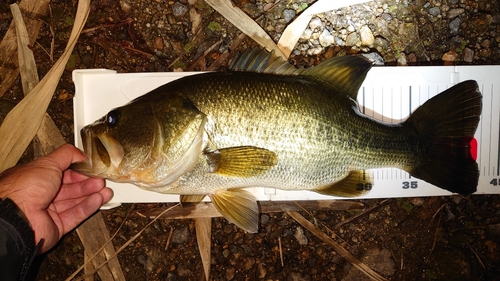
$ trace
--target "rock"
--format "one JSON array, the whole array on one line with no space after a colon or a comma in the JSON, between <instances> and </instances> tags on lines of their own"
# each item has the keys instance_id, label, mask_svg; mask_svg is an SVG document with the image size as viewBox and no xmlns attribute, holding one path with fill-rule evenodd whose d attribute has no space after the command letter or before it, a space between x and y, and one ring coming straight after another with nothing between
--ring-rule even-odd
<instances>
[{"instance_id":1,"label":"rock","mask_svg":"<svg viewBox=\"0 0 500 281\"><path fill-rule=\"evenodd\" d=\"M444 64L455 62L457 58L457 52L453 50L450 50L442 56L442 60L446 63Z\"/></svg>"},{"instance_id":2,"label":"rock","mask_svg":"<svg viewBox=\"0 0 500 281\"><path fill-rule=\"evenodd\" d=\"M309 28L313 31L320 30L324 28L324 24L320 18L316 17L312 18L309 24Z\"/></svg>"},{"instance_id":3,"label":"rock","mask_svg":"<svg viewBox=\"0 0 500 281\"><path fill-rule=\"evenodd\" d=\"M119 3L119 4L121 8L124 13L128 14L132 8L132 6L130 0L120 0Z\"/></svg>"},{"instance_id":4,"label":"rock","mask_svg":"<svg viewBox=\"0 0 500 281\"><path fill-rule=\"evenodd\" d=\"M375 33L387 39L388 38L390 38L390 33L388 24L386 20L382 18L378 17L379 18L376 18L374 22L375 26Z\"/></svg>"},{"instance_id":5,"label":"rock","mask_svg":"<svg viewBox=\"0 0 500 281\"><path fill-rule=\"evenodd\" d=\"M307 245L308 243L308 239L305 235L303 230L300 226L298 227L297 227L295 231L294 236L299 244L302 245Z\"/></svg>"},{"instance_id":6,"label":"rock","mask_svg":"<svg viewBox=\"0 0 500 281\"><path fill-rule=\"evenodd\" d=\"M283 12L283 18L287 24L288 23L296 16L296 11L292 9L284 9Z\"/></svg>"},{"instance_id":7,"label":"rock","mask_svg":"<svg viewBox=\"0 0 500 281\"><path fill-rule=\"evenodd\" d=\"M433 7L429 9L428 12L430 15L435 16L439 15L440 13L440 8L438 7Z\"/></svg>"},{"instance_id":8,"label":"rock","mask_svg":"<svg viewBox=\"0 0 500 281\"><path fill-rule=\"evenodd\" d=\"M449 28L451 36L452 35L456 35L458 32L460 25L461 22L460 18L457 17L449 23Z\"/></svg>"},{"instance_id":9,"label":"rock","mask_svg":"<svg viewBox=\"0 0 500 281\"><path fill-rule=\"evenodd\" d=\"M461 8L453 8L448 11L448 18L454 18L458 16L463 13L464 13L465 9Z\"/></svg>"},{"instance_id":10,"label":"rock","mask_svg":"<svg viewBox=\"0 0 500 281\"><path fill-rule=\"evenodd\" d=\"M402 52L397 59L397 65L400 66L407 66L408 64L407 65L406 55Z\"/></svg>"},{"instance_id":11,"label":"rock","mask_svg":"<svg viewBox=\"0 0 500 281\"><path fill-rule=\"evenodd\" d=\"M361 41L359 35L356 33L351 33L347 36L346 41L346 46L358 46L358 48L361 44Z\"/></svg>"},{"instance_id":12,"label":"rock","mask_svg":"<svg viewBox=\"0 0 500 281\"><path fill-rule=\"evenodd\" d=\"M179 2L175 2L172 6L172 13L175 17L179 17L184 15L188 10L188 8L187 6L182 4Z\"/></svg>"},{"instance_id":13,"label":"rock","mask_svg":"<svg viewBox=\"0 0 500 281\"><path fill-rule=\"evenodd\" d=\"M312 33L313 33L311 29L307 28L306 28L301 36L300 40L301 39L305 40L309 40L312 35Z\"/></svg>"},{"instance_id":14,"label":"rock","mask_svg":"<svg viewBox=\"0 0 500 281\"><path fill-rule=\"evenodd\" d=\"M226 269L226 275L225 273L226 280L232 280L234 278L236 271L237 270L233 267Z\"/></svg>"},{"instance_id":15,"label":"rock","mask_svg":"<svg viewBox=\"0 0 500 281\"><path fill-rule=\"evenodd\" d=\"M367 46L371 47L374 45L375 39L371 30L368 26L364 25L365 26L362 26L360 30L361 44L363 46Z\"/></svg>"},{"instance_id":16,"label":"rock","mask_svg":"<svg viewBox=\"0 0 500 281\"><path fill-rule=\"evenodd\" d=\"M326 30L325 28L321 34L318 39L321 46L326 47L327 47L333 44L334 42L334 38L327 29Z\"/></svg>"},{"instance_id":17,"label":"rock","mask_svg":"<svg viewBox=\"0 0 500 281\"><path fill-rule=\"evenodd\" d=\"M179 244L183 244L188 242L189 234L189 230L187 224L179 229L175 229L172 235L172 243Z\"/></svg>"},{"instance_id":18,"label":"rock","mask_svg":"<svg viewBox=\"0 0 500 281\"><path fill-rule=\"evenodd\" d=\"M471 63L473 61L474 55L474 51L469 48L465 48L463 54L463 60L466 62Z\"/></svg>"}]
</instances>

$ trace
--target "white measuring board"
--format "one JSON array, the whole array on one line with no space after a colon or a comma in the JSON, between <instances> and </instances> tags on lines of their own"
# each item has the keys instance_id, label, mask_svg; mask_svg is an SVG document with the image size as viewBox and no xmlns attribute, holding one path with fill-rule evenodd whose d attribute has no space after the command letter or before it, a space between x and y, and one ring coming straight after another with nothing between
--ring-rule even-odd
<instances>
[{"instance_id":1,"label":"white measuring board","mask_svg":"<svg viewBox=\"0 0 500 281\"><path fill-rule=\"evenodd\" d=\"M462 81L471 79L477 81L483 96L483 109L480 122L475 135L478 145L478 156L477 160L480 170L480 175L477 194L500 194L500 157L499 152L500 114L500 66L441 66L437 67L372 67L358 93L358 101L363 113L386 122L397 123L407 118L409 114L431 97ZM106 114L113 108L125 104L159 86L184 76L194 74L198 72L168 73L133 73L119 74L112 70L100 69L74 70L73 77L76 91L74 101L74 112L75 144L82 149L79 131L84 125L92 123ZM371 191L359 198L382 198L451 195L448 191L438 188L395 168L371 169L374 177L374 185ZM120 184L108 181L107 185L113 189L114 195L111 205L129 202L178 202L178 195L161 194L144 190L130 184ZM334 198L308 191L290 191L267 188L251 188L250 190L260 201L299 200L323 200Z\"/></svg>"}]
</instances>

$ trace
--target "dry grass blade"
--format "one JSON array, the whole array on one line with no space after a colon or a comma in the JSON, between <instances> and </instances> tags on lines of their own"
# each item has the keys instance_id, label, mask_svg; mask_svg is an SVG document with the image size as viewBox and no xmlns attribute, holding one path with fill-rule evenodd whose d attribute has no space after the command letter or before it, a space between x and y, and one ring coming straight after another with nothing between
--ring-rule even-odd
<instances>
[{"instance_id":1,"label":"dry grass blade","mask_svg":"<svg viewBox=\"0 0 500 281\"><path fill-rule=\"evenodd\" d=\"M212 218L195 218L195 224L197 239L198 246L201 258L205 276L205 279L208 281L210 276L211 254L211 232Z\"/></svg>"},{"instance_id":2,"label":"dry grass blade","mask_svg":"<svg viewBox=\"0 0 500 281\"><path fill-rule=\"evenodd\" d=\"M30 42L29 35L22 16L20 8L17 4L10 5L16 28L16 34L18 45L18 49L19 67L24 94L27 95L39 82L38 74L34 56L32 51L29 47ZM63 145L65 141L62 135L48 114L45 113L40 128L37 133L41 150L39 154L44 155L49 153L59 146Z\"/></svg>"},{"instance_id":3,"label":"dry grass blade","mask_svg":"<svg viewBox=\"0 0 500 281\"><path fill-rule=\"evenodd\" d=\"M307 220L301 215L297 212L286 212L300 224L307 229L317 237L321 239L324 242L332 246L334 250L362 272L372 280L383 281L383 280L387 281L388 280L374 271L369 267L357 259L353 256L344 248L339 244L333 240L321 230Z\"/></svg>"},{"instance_id":4,"label":"dry grass blade","mask_svg":"<svg viewBox=\"0 0 500 281\"><path fill-rule=\"evenodd\" d=\"M64 52L44 78L38 84L5 118L0 128L0 158L2 161L0 164L0 172L15 165L22 154L40 127L44 115L70 56L88 16L90 5L90 0L80 0L78 6L77 12L73 28L68 43Z\"/></svg>"},{"instance_id":5,"label":"dry grass blade","mask_svg":"<svg viewBox=\"0 0 500 281\"><path fill-rule=\"evenodd\" d=\"M288 58L313 16L313 15L336 9L347 6L361 3L368 2L367 0L338 0L334 1L330 0L319 0L304 11L290 24L287 27L284 31L278 43L279 48L284 54Z\"/></svg>"},{"instance_id":6,"label":"dry grass blade","mask_svg":"<svg viewBox=\"0 0 500 281\"><path fill-rule=\"evenodd\" d=\"M237 7L233 6L230 0L205 0L208 4L222 15L229 21L248 36L265 48L269 51L274 51L276 55L277 55L287 60L287 58L270 37L258 24L240 9Z\"/></svg>"},{"instance_id":7,"label":"dry grass blade","mask_svg":"<svg viewBox=\"0 0 500 281\"><path fill-rule=\"evenodd\" d=\"M0 86L0 96L2 96L14 83L19 73L19 68L17 68L18 62L16 54L17 50L17 41L14 23L13 21L0 43L0 53L2 57L0 61ZM43 22L39 19L46 13L49 2L49 0L22 0L19 5L20 9L26 16L25 20L29 35L30 43L33 44L38 36L38 32Z\"/></svg>"}]
</instances>

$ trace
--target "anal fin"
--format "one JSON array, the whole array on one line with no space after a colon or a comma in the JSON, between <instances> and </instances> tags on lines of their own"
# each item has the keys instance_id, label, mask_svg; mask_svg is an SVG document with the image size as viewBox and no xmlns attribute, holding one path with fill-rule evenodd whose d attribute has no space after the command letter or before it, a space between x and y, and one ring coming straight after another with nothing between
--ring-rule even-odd
<instances>
[{"instance_id":1,"label":"anal fin","mask_svg":"<svg viewBox=\"0 0 500 281\"><path fill-rule=\"evenodd\" d=\"M326 195L341 197L355 197L360 196L371 190L373 186L373 179L371 173L364 170L353 170L348 173L344 178L331 184L314 190L315 192Z\"/></svg>"},{"instance_id":2,"label":"anal fin","mask_svg":"<svg viewBox=\"0 0 500 281\"><path fill-rule=\"evenodd\" d=\"M251 233L256 233L258 230L258 220L259 211L257 202L253 194L245 190L239 189L232 189L228 190L217 191L215 194L210 195L212 202L218 211L229 221L235 224L244 230Z\"/></svg>"},{"instance_id":3,"label":"anal fin","mask_svg":"<svg viewBox=\"0 0 500 281\"><path fill-rule=\"evenodd\" d=\"M209 172L227 176L242 177L249 177L261 174L277 164L277 155L272 151L262 148L251 146L242 146L240 147L234 147L224 148L210 152L206 152L205 155L209 165Z\"/></svg>"}]
</instances>

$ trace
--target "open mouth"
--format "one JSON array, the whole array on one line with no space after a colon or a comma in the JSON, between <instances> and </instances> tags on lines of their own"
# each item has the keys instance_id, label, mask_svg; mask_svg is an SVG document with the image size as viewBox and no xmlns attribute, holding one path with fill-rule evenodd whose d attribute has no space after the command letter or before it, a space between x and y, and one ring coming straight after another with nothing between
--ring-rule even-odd
<instances>
[{"instance_id":1,"label":"open mouth","mask_svg":"<svg viewBox=\"0 0 500 281\"><path fill-rule=\"evenodd\" d=\"M81 135L84 152L87 157L86 161L72 164L71 168L80 172L91 175L99 175L107 172L112 168L118 168L123 159L124 153L123 148L118 141L105 132L98 135L94 134L90 129L85 127L81 131Z\"/></svg>"}]
</instances>

